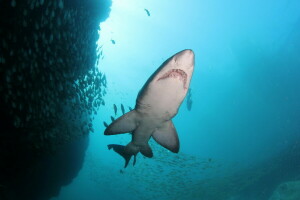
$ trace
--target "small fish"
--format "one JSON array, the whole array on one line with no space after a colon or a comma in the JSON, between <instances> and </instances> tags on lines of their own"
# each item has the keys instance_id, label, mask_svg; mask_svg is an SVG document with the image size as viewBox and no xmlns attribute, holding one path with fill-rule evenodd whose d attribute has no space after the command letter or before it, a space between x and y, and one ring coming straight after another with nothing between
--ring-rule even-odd
<instances>
[{"instance_id":1,"label":"small fish","mask_svg":"<svg viewBox=\"0 0 300 200\"><path fill-rule=\"evenodd\" d=\"M186 103L188 111L190 111L192 107L192 103L193 103L191 96L192 98L191 89L190 87L187 94L187 96Z\"/></svg>"},{"instance_id":2,"label":"small fish","mask_svg":"<svg viewBox=\"0 0 300 200\"><path fill-rule=\"evenodd\" d=\"M101 81L103 84L105 88L107 83L106 75L104 74L101 80Z\"/></svg>"},{"instance_id":3,"label":"small fish","mask_svg":"<svg viewBox=\"0 0 300 200\"><path fill-rule=\"evenodd\" d=\"M187 107L188 111L191 111L193 101L191 99L187 99Z\"/></svg>"},{"instance_id":4,"label":"small fish","mask_svg":"<svg viewBox=\"0 0 300 200\"><path fill-rule=\"evenodd\" d=\"M117 107L114 103L113 108L114 106L114 112L116 116L117 114Z\"/></svg>"},{"instance_id":5,"label":"small fish","mask_svg":"<svg viewBox=\"0 0 300 200\"><path fill-rule=\"evenodd\" d=\"M111 39L112 44L115 44L116 43L115 40Z\"/></svg>"},{"instance_id":6,"label":"small fish","mask_svg":"<svg viewBox=\"0 0 300 200\"><path fill-rule=\"evenodd\" d=\"M115 118L111 116L111 120L112 122L115 121Z\"/></svg>"},{"instance_id":7,"label":"small fish","mask_svg":"<svg viewBox=\"0 0 300 200\"><path fill-rule=\"evenodd\" d=\"M124 174L124 170L120 169L119 173L120 172L122 174Z\"/></svg>"},{"instance_id":8,"label":"small fish","mask_svg":"<svg viewBox=\"0 0 300 200\"><path fill-rule=\"evenodd\" d=\"M133 110L129 105L128 107L131 112Z\"/></svg>"},{"instance_id":9,"label":"small fish","mask_svg":"<svg viewBox=\"0 0 300 200\"><path fill-rule=\"evenodd\" d=\"M144 9L146 12L149 17L150 15L150 13L148 9Z\"/></svg>"},{"instance_id":10,"label":"small fish","mask_svg":"<svg viewBox=\"0 0 300 200\"><path fill-rule=\"evenodd\" d=\"M123 104L121 104L121 108L123 115L125 114L125 110Z\"/></svg>"},{"instance_id":11,"label":"small fish","mask_svg":"<svg viewBox=\"0 0 300 200\"><path fill-rule=\"evenodd\" d=\"M104 121L103 123L106 128L108 127L108 124Z\"/></svg>"}]
</instances>

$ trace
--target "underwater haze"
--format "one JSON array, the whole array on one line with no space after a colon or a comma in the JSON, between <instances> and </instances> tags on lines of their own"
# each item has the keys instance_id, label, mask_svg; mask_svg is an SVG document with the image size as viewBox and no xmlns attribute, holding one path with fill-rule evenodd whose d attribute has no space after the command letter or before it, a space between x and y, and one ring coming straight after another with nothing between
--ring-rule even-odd
<instances>
[{"instance_id":1,"label":"underwater haze","mask_svg":"<svg viewBox=\"0 0 300 200\"><path fill-rule=\"evenodd\" d=\"M84 20L81 24L72 22L72 27L84 27L84 30L74 29L74 35L59 45L80 43L79 47L62 53L59 49L49 51L49 55L62 56L60 72L66 66L71 66L67 73L75 74L74 77L60 76L73 82L67 86L55 85L56 89L49 88L65 98L72 95L63 92L70 86L77 95L58 109L64 110L58 120L45 125L70 123L75 126L86 120L82 125L89 134L83 136L82 129L74 130L76 136L80 136L72 144L71 153L67 153L62 149L56 158L45 161L38 168L47 175L36 185L43 185L44 190L39 188L31 193L42 193L47 190L52 190L51 195L38 197L35 200L159 200L300 200L300 0L225 0L112 0L109 15L98 20L99 26L92 30L90 24ZM105 128L119 117L135 108L136 100L139 92L150 76L170 57L185 49L193 50L195 57L194 71L187 94L176 115L172 120L177 131L180 143L179 153L174 153L161 146L152 137L149 142L153 152L153 158L148 158L139 153L136 157L136 164L132 158L125 169L125 159L113 149L108 148L109 144L127 145L131 140L131 134L104 135ZM90 17L98 13L93 7L104 2L91 0L86 8L94 11L86 14ZM71 55L79 59L65 66L63 57ZM86 36L84 32L94 32L98 30L99 41ZM71 6L71 1L57 0L56 7ZM0 177L0 195L7 187ZM60 187L54 189L49 185L57 179ZM92 63L92 70L82 70L86 64ZM89 57L91 50L95 45L96 55ZM20 5L13 0L9 3L14 7ZM57 135L63 138L62 134L58 128ZM78 99L85 103L75 105ZM76 63L83 66L75 70ZM77 12L73 10L71 14L77 17ZM45 56L39 62L50 59ZM67 175L68 180L59 180ZM75 114L80 119L73 120ZM159 94L155 100L160 101ZM56 174L50 172L55 168ZM58 99L57 95L50 98ZM63 113L73 113L70 116ZM90 75L82 76L85 72ZM25 181L24 185L31 185Z\"/></svg>"},{"instance_id":2,"label":"underwater haze","mask_svg":"<svg viewBox=\"0 0 300 200\"><path fill-rule=\"evenodd\" d=\"M95 132L90 135L90 144L87 151L83 169L72 183L61 190L60 195L52 200L76 199L161 199L247 200L288 199L292 196L296 199L300 198L299 191L291 189L283 192L275 189L286 182L291 181L299 186L300 174L300 57L300 2L296 0L286 1L281 0L271 1L222 1L218 0L208 1L187 1L113 0L110 17L100 25L98 48L100 54L98 68L107 75L107 94L105 98L106 106L100 108L94 120ZM115 118L122 115L120 107L123 103L127 113L129 106L134 108L136 96L150 75L168 58L177 52L189 48L195 52L195 68L190 87L190 94L186 98L173 121L178 133L180 142L180 151L177 155L166 150L153 141L149 141L155 155L151 160L138 153L136 166L130 162L128 167L124 169L124 159L112 150L108 150L107 145L112 143L126 145L131 139L130 134L109 136L103 136L105 127L102 122L111 123L111 115ZM113 111L116 104L117 114Z\"/></svg>"}]
</instances>

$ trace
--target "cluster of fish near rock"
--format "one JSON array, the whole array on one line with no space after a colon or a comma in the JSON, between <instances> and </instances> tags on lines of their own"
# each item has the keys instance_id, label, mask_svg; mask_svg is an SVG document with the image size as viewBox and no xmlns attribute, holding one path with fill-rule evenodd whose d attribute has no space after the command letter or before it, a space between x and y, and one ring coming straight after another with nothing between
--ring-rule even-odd
<instances>
[{"instance_id":1,"label":"cluster of fish near rock","mask_svg":"<svg viewBox=\"0 0 300 200\"><path fill-rule=\"evenodd\" d=\"M18 1L0 1L0 78L0 99L1 113L8 123L11 130L15 132L22 132L18 135L22 140L29 141L34 149L40 149L53 144L48 143L63 143L78 135L83 135L93 130L91 114L96 113L99 107L105 104L103 97L106 93L105 89L107 84L106 77L95 66L96 54L95 50L98 37L97 29L100 21L94 21L88 11L70 6L72 2L60 0L38 0ZM11 133L1 133L5 136Z\"/></svg>"}]
</instances>

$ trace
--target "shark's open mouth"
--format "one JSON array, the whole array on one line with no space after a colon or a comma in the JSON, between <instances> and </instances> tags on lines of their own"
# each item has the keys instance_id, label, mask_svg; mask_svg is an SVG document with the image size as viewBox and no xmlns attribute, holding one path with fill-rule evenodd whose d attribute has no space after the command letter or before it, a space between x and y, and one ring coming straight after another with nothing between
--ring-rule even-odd
<instances>
[{"instance_id":1,"label":"shark's open mouth","mask_svg":"<svg viewBox=\"0 0 300 200\"><path fill-rule=\"evenodd\" d=\"M187 89L186 84L187 79L187 75L183 70L179 69L171 69L158 79L157 81L172 77L172 78L176 78L179 77L181 81L182 80L183 81L183 85L184 89Z\"/></svg>"}]
</instances>

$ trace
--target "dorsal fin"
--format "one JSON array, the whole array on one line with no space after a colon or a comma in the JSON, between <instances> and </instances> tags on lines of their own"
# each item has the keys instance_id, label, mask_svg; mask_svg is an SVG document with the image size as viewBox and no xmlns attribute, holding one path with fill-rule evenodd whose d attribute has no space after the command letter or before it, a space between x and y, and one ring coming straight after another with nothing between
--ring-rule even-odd
<instances>
[{"instance_id":1,"label":"dorsal fin","mask_svg":"<svg viewBox=\"0 0 300 200\"><path fill-rule=\"evenodd\" d=\"M172 121L170 120L166 122L160 127L155 131L153 132L152 136L156 142L164 147L169 150L175 153L178 153L179 149L179 141L176 129L175 128Z\"/></svg>"}]
</instances>

